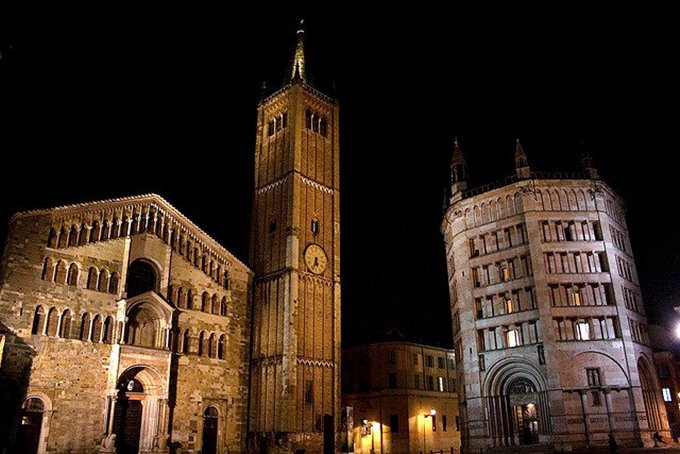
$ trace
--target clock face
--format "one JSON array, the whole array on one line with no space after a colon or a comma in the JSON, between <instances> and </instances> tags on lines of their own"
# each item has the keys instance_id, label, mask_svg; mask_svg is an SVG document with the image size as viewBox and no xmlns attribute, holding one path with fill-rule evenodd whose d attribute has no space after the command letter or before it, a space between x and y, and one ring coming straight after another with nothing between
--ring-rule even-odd
<instances>
[{"instance_id":1,"label":"clock face","mask_svg":"<svg viewBox=\"0 0 680 454\"><path fill-rule=\"evenodd\" d=\"M315 274L319 274L323 273L326 268L327 262L327 258L325 253L323 249L319 245L315 244L310 244L306 249L304 253L304 259L307 266L310 271Z\"/></svg>"}]
</instances>

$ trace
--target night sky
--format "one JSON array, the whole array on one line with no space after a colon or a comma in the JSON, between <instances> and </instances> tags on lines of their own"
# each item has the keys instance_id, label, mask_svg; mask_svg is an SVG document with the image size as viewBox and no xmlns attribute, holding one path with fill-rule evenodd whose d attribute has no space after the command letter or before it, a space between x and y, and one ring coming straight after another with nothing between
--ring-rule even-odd
<instances>
[{"instance_id":1,"label":"night sky","mask_svg":"<svg viewBox=\"0 0 680 454\"><path fill-rule=\"evenodd\" d=\"M341 121L343 336L347 344L365 340L382 328L397 327L415 340L451 346L450 321L443 244L439 229L453 139L457 135L467 159L472 187L512 174L514 139L520 137L534 170L578 170L580 142L584 139L602 175L628 202L629 225L644 297L652 321L675 321L672 307L680 304L680 229L678 225L677 172L669 162L679 156L680 118L678 30L674 14L647 6L607 8L602 6L480 6L418 2L405 9L392 2L370 10L368 2L280 2L247 6L203 6L193 0L157 2L66 2L72 6L40 6L30 2L7 2L0 6L0 147L4 161L0 178L2 239L12 212L151 192L158 193L243 260L247 261L256 112L263 80L271 90L280 87L293 49L297 18L304 15L306 26L307 73L315 86L340 99Z\"/></svg>"}]
</instances>

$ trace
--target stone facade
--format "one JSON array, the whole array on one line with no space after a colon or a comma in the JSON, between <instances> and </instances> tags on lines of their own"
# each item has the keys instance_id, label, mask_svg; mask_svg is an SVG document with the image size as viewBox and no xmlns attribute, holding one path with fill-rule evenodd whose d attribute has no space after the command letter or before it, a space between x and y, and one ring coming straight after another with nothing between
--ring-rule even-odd
<instances>
[{"instance_id":1,"label":"stone facade","mask_svg":"<svg viewBox=\"0 0 680 454\"><path fill-rule=\"evenodd\" d=\"M356 454L381 453L409 453L460 450L460 439L454 351L447 349L401 341L377 343L343 349L343 406L351 407L354 425L347 436ZM352 452L348 449L342 452Z\"/></svg>"},{"instance_id":2,"label":"stone facade","mask_svg":"<svg viewBox=\"0 0 680 454\"><path fill-rule=\"evenodd\" d=\"M333 452L339 413L340 338L340 219L339 162L339 113L337 103L308 84L305 79L302 33L300 29L290 84L260 102L255 154L255 188L251 236L251 262L256 275L254 284L251 411L250 418L251 437L257 446L285 453L305 448L309 452Z\"/></svg>"},{"instance_id":3,"label":"stone facade","mask_svg":"<svg viewBox=\"0 0 680 454\"><path fill-rule=\"evenodd\" d=\"M114 444L120 452L168 452L170 444L180 452L219 452L244 452L249 370L250 309L249 305L252 271L156 194L18 213L12 219L0 270L0 320L8 329L1 376L4 387L12 391L4 407L15 409L2 440L15 440L17 452L108 452ZM118 434L115 443L110 435Z\"/></svg>"},{"instance_id":4,"label":"stone facade","mask_svg":"<svg viewBox=\"0 0 680 454\"><path fill-rule=\"evenodd\" d=\"M653 431L668 435L668 423L659 392L636 271L626 224L624 203L607 184L600 180L589 158L584 160L586 171L575 175L531 173L519 141L516 150L517 175L500 183L467 191L465 161L457 144L452 162L452 196L442 224L447 260L464 447L469 453L496 447L527 444L543 444L560 449L607 444L608 432L613 432L620 445L650 444Z\"/></svg>"}]
</instances>

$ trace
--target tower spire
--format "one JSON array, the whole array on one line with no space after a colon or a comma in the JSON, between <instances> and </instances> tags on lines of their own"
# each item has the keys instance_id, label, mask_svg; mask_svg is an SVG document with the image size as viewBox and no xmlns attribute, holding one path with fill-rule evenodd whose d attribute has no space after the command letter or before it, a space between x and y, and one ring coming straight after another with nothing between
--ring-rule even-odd
<instances>
[{"instance_id":1,"label":"tower spire","mask_svg":"<svg viewBox=\"0 0 680 454\"><path fill-rule=\"evenodd\" d=\"M527 156L520 142L519 138L516 139L515 156L515 162L516 174L519 179L525 179L530 178L530 168L528 162Z\"/></svg>"},{"instance_id":2,"label":"tower spire","mask_svg":"<svg viewBox=\"0 0 680 454\"><path fill-rule=\"evenodd\" d=\"M589 151L586 145L584 140L581 140L581 163L583 168L590 178L594 179L598 179L599 175L594 163L592 156Z\"/></svg>"},{"instance_id":3,"label":"tower spire","mask_svg":"<svg viewBox=\"0 0 680 454\"><path fill-rule=\"evenodd\" d=\"M297 32L297 41L293 59L291 77L291 81L299 79L306 81L305 66L304 43L304 19L300 19L299 26Z\"/></svg>"},{"instance_id":4,"label":"tower spire","mask_svg":"<svg viewBox=\"0 0 680 454\"><path fill-rule=\"evenodd\" d=\"M465 159L461 149L460 149L457 136L454 139L454 148L450 165L451 191L451 202L458 200L462 197L462 193L467 187L467 168Z\"/></svg>"}]
</instances>

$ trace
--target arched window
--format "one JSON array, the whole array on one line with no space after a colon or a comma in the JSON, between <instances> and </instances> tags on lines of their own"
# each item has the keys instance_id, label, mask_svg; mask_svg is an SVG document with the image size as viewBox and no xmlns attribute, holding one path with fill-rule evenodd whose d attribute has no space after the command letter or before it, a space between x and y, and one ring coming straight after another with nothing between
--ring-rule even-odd
<instances>
[{"instance_id":1,"label":"arched window","mask_svg":"<svg viewBox=\"0 0 680 454\"><path fill-rule=\"evenodd\" d=\"M73 286L77 286L78 284L78 277L79 273L78 266L74 263L72 263L69 268L67 281L68 285Z\"/></svg>"},{"instance_id":2,"label":"arched window","mask_svg":"<svg viewBox=\"0 0 680 454\"><path fill-rule=\"evenodd\" d=\"M87 289L93 290L97 290L97 286L98 274L97 269L94 267L90 267L88 271L87 285Z\"/></svg>"},{"instance_id":3,"label":"arched window","mask_svg":"<svg viewBox=\"0 0 680 454\"><path fill-rule=\"evenodd\" d=\"M71 336L72 315L70 309L65 309L61 316L61 322L59 330L59 337L66 338L70 338Z\"/></svg>"},{"instance_id":4,"label":"arched window","mask_svg":"<svg viewBox=\"0 0 680 454\"><path fill-rule=\"evenodd\" d=\"M207 407L204 413L202 440L201 452L205 454L213 454L217 453L217 446L218 422L218 413L216 407Z\"/></svg>"},{"instance_id":5,"label":"arched window","mask_svg":"<svg viewBox=\"0 0 680 454\"><path fill-rule=\"evenodd\" d=\"M184 290L181 286L177 289L176 296L176 301L177 307L182 308L186 308L186 298Z\"/></svg>"},{"instance_id":6,"label":"arched window","mask_svg":"<svg viewBox=\"0 0 680 454\"><path fill-rule=\"evenodd\" d=\"M119 281L119 276L117 272L113 272L110 277L109 282L109 293L113 294L117 294L118 293Z\"/></svg>"},{"instance_id":7,"label":"arched window","mask_svg":"<svg viewBox=\"0 0 680 454\"><path fill-rule=\"evenodd\" d=\"M209 261L208 270L208 274L213 278L215 277L213 273L214 273L215 268L214 267L214 263L212 259Z\"/></svg>"},{"instance_id":8,"label":"arched window","mask_svg":"<svg viewBox=\"0 0 680 454\"><path fill-rule=\"evenodd\" d=\"M202 255L201 260L201 269L203 272L207 272L207 257L206 255Z\"/></svg>"},{"instance_id":9,"label":"arched window","mask_svg":"<svg viewBox=\"0 0 680 454\"><path fill-rule=\"evenodd\" d=\"M198 356L203 356L203 355L205 351L204 346L205 338L205 334L202 330L199 335L198 346L198 350L197 352Z\"/></svg>"},{"instance_id":10,"label":"arched window","mask_svg":"<svg viewBox=\"0 0 680 454\"><path fill-rule=\"evenodd\" d=\"M58 235L56 229L52 227L50 230L48 237L48 247L54 248L57 246L58 240Z\"/></svg>"},{"instance_id":11,"label":"arched window","mask_svg":"<svg viewBox=\"0 0 680 454\"><path fill-rule=\"evenodd\" d=\"M223 278L223 286L225 289L229 289L229 271L225 269L224 271Z\"/></svg>"},{"instance_id":12,"label":"arched window","mask_svg":"<svg viewBox=\"0 0 680 454\"><path fill-rule=\"evenodd\" d=\"M45 314L43 309L40 305L36 307L34 314L32 328L32 332L30 332L34 335L38 335L43 333L43 331L45 320Z\"/></svg>"},{"instance_id":13,"label":"arched window","mask_svg":"<svg viewBox=\"0 0 680 454\"><path fill-rule=\"evenodd\" d=\"M306 110L305 115L305 125L306 129L312 129L312 113L310 110Z\"/></svg>"},{"instance_id":14,"label":"arched window","mask_svg":"<svg viewBox=\"0 0 680 454\"><path fill-rule=\"evenodd\" d=\"M220 305L220 315L225 316L227 315L227 301L226 296L222 298Z\"/></svg>"},{"instance_id":15,"label":"arched window","mask_svg":"<svg viewBox=\"0 0 680 454\"><path fill-rule=\"evenodd\" d=\"M104 321L103 325L102 338L103 343L111 344L113 340L113 320L111 316L107 316Z\"/></svg>"},{"instance_id":16,"label":"arched window","mask_svg":"<svg viewBox=\"0 0 680 454\"><path fill-rule=\"evenodd\" d=\"M208 357L212 358L216 357L216 343L215 334L211 333L208 339Z\"/></svg>"},{"instance_id":17,"label":"arched window","mask_svg":"<svg viewBox=\"0 0 680 454\"><path fill-rule=\"evenodd\" d=\"M68 245L71 246L77 246L78 244L78 230L75 225L72 225L71 229L70 229Z\"/></svg>"},{"instance_id":18,"label":"arched window","mask_svg":"<svg viewBox=\"0 0 680 454\"><path fill-rule=\"evenodd\" d=\"M111 224L111 228L110 239L114 239L119 237L121 226L124 225L117 217L114 217Z\"/></svg>"},{"instance_id":19,"label":"arched window","mask_svg":"<svg viewBox=\"0 0 680 454\"><path fill-rule=\"evenodd\" d=\"M65 284L66 282L67 268L66 264L63 260L59 260L56 265L55 280L56 283Z\"/></svg>"},{"instance_id":20,"label":"arched window","mask_svg":"<svg viewBox=\"0 0 680 454\"><path fill-rule=\"evenodd\" d=\"M218 264L216 267L215 276L214 278L217 282L221 282L221 277L222 279L221 272L222 272L221 265Z\"/></svg>"},{"instance_id":21,"label":"arched window","mask_svg":"<svg viewBox=\"0 0 680 454\"><path fill-rule=\"evenodd\" d=\"M187 290L186 303L186 308L188 309L192 309L194 308L193 303L193 297L192 290L190 289Z\"/></svg>"},{"instance_id":22,"label":"arched window","mask_svg":"<svg viewBox=\"0 0 680 454\"><path fill-rule=\"evenodd\" d=\"M208 293L204 291L202 294L201 305L201 311L206 312L210 312L210 306L209 297Z\"/></svg>"},{"instance_id":23,"label":"arched window","mask_svg":"<svg viewBox=\"0 0 680 454\"><path fill-rule=\"evenodd\" d=\"M110 226L110 222L106 219L105 219L102 224L101 238L99 239L104 240L108 240L109 238Z\"/></svg>"},{"instance_id":24,"label":"arched window","mask_svg":"<svg viewBox=\"0 0 680 454\"><path fill-rule=\"evenodd\" d=\"M47 317L47 321L46 334L49 336L57 336L58 319L59 317L56 308L53 307L49 309Z\"/></svg>"},{"instance_id":25,"label":"arched window","mask_svg":"<svg viewBox=\"0 0 680 454\"><path fill-rule=\"evenodd\" d=\"M90 339L89 332L90 334L90 321L91 321L89 313L84 313L81 318L81 324L80 328L79 337L81 341L86 341Z\"/></svg>"},{"instance_id":26,"label":"arched window","mask_svg":"<svg viewBox=\"0 0 680 454\"><path fill-rule=\"evenodd\" d=\"M44 262L44 264L41 276L42 279L48 281L52 281L53 276L54 272L54 267L53 260L49 257L47 257Z\"/></svg>"},{"instance_id":27,"label":"arched window","mask_svg":"<svg viewBox=\"0 0 680 454\"><path fill-rule=\"evenodd\" d=\"M62 227L59 237L58 246L59 248L63 248L68 246L68 232L65 227Z\"/></svg>"},{"instance_id":28,"label":"arched window","mask_svg":"<svg viewBox=\"0 0 680 454\"><path fill-rule=\"evenodd\" d=\"M97 287L98 291L102 292L106 292L108 288L109 274L107 270L106 269L102 269L99 274L98 285Z\"/></svg>"},{"instance_id":29,"label":"arched window","mask_svg":"<svg viewBox=\"0 0 680 454\"><path fill-rule=\"evenodd\" d=\"M89 238L89 230L88 228L84 223L81 227L79 237L79 245L84 245L88 242Z\"/></svg>"},{"instance_id":30,"label":"arched window","mask_svg":"<svg viewBox=\"0 0 680 454\"><path fill-rule=\"evenodd\" d=\"M129 219L125 214L122 218L119 228L116 228L116 230L120 230L120 236L122 237L126 237L128 236L128 232L130 228L130 224Z\"/></svg>"},{"instance_id":31,"label":"arched window","mask_svg":"<svg viewBox=\"0 0 680 454\"><path fill-rule=\"evenodd\" d=\"M160 328L160 318L145 302L132 308L127 316L129 320L128 325L126 342L131 345L138 345L148 347L159 347L157 339Z\"/></svg>"},{"instance_id":32,"label":"arched window","mask_svg":"<svg viewBox=\"0 0 680 454\"><path fill-rule=\"evenodd\" d=\"M189 354L190 348L190 333L189 329L186 329L183 335L182 342L182 353L185 354Z\"/></svg>"},{"instance_id":33,"label":"arched window","mask_svg":"<svg viewBox=\"0 0 680 454\"><path fill-rule=\"evenodd\" d=\"M92 321L92 332L91 341L96 343L101 342L102 327L102 323L100 315L96 314L98 315L95 315Z\"/></svg>"},{"instance_id":34,"label":"arched window","mask_svg":"<svg viewBox=\"0 0 680 454\"><path fill-rule=\"evenodd\" d=\"M211 301L211 313L215 314L219 314L219 302L218 298L216 294L213 294Z\"/></svg>"},{"instance_id":35,"label":"arched window","mask_svg":"<svg viewBox=\"0 0 680 454\"><path fill-rule=\"evenodd\" d=\"M194 250L193 254L194 262L194 266L198 267L200 262L200 260L199 249L195 247Z\"/></svg>"},{"instance_id":36,"label":"arched window","mask_svg":"<svg viewBox=\"0 0 680 454\"><path fill-rule=\"evenodd\" d=\"M127 291L128 297L132 297L148 291L158 291L158 287L157 283L158 279L157 274L153 266L148 262L141 260L136 260L129 267L127 279Z\"/></svg>"},{"instance_id":37,"label":"arched window","mask_svg":"<svg viewBox=\"0 0 680 454\"><path fill-rule=\"evenodd\" d=\"M16 444L12 452L31 453L40 452L39 445L44 441L45 437L41 432L43 422L45 407L45 403L39 398L33 397L25 400L19 414L21 422L17 429L16 440Z\"/></svg>"},{"instance_id":38,"label":"arched window","mask_svg":"<svg viewBox=\"0 0 680 454\"><path fill-rule=\"evenodd\" d=\"M98 220L93 222L93 227L91 231L90 243L91 242L95 242L99 240L101 233L101 225Z\"/></svg>"},{"instance_id":39,"label":"arched window","mask_svg":"<svg viewBox=\"0 0 680 454\"><path fill-rule=\"evenodd\" d=\"M220 359L224 359L225 336L223 333L219 338L219 340L217 346L217 358Z\"/></svg>"},{"instance_id":40,"label":"arched window","mask_svg":"<svg viewBox=\"0 0 680 454\"><path fill-rule=\"evenodd\" d=\"M177 302L176 299L173 286L170 284L169 286L168 284L168 289L167 296L168 302L173 303L173 304Z\"/></svg>"}]
</instances>

